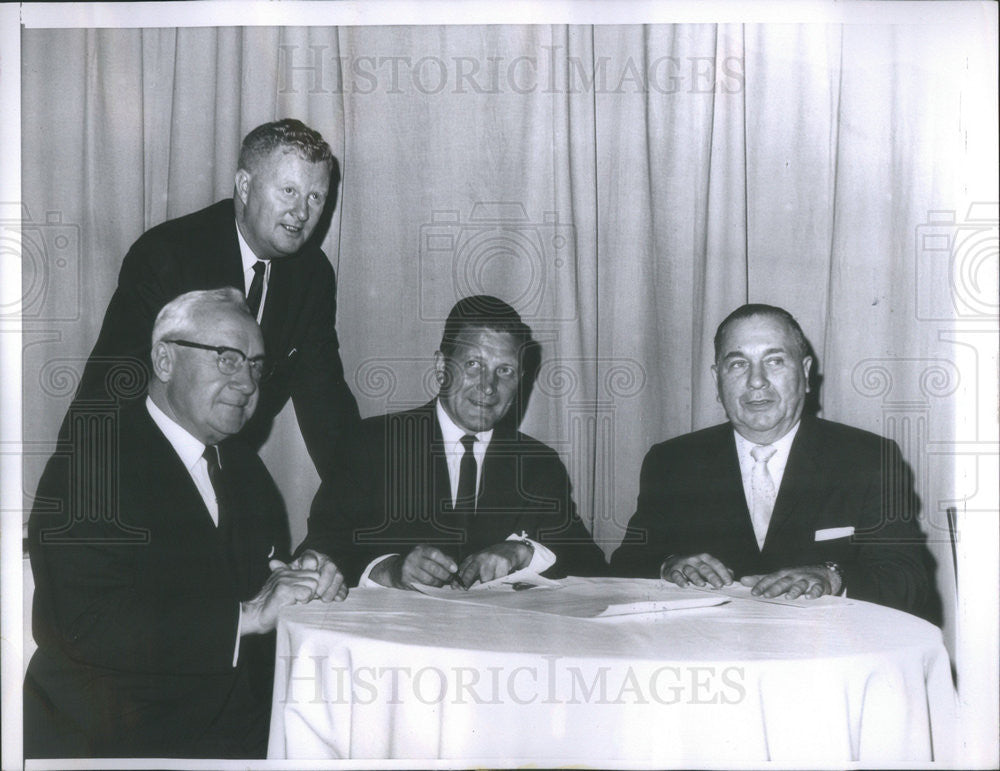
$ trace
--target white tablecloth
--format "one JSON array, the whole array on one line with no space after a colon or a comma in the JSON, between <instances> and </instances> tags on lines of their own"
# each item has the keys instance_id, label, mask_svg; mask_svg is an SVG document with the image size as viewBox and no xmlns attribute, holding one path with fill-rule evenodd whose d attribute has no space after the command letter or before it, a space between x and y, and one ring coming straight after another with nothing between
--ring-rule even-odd
<instances>
[{"instance_id":1,"label":"white tablecloth","mask_svg":"<svg viewBox=\"0 0 1000 771\"><path fill-rule=\"evenodd\" d=\"M790 763L940 761L950 750L954 702L949 662L938 628L912 616L871 604L826 598L815 606L793 607L736 598L724 605L602 620L548 615L521 609L452 602L389 589L354 589L345 603L311 603L284 610L279 621L269 758L439 759L600 765L616 761L665 765L696 765L775 760ZM668 590L662 582L629 582L619 579L567 579L559 590L534 589L497 600L510 606L531 599L572 605L598 591L640 589L684 597L684 590Z\"/></svg>"}]
</instances>

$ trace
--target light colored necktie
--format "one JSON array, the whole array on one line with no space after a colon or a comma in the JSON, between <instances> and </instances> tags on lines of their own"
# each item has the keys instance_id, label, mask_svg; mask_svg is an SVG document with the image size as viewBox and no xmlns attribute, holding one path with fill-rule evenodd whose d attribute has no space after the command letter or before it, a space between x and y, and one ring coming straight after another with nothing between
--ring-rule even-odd
<instances>
[{"instance_id":1,"label":"light colored necktie","mask_svg":"<svg viewBox=\"0 0 1000 771\"><path fill-rule=\"evenodd\" d=\"M769 446L754 446L751 450L751 455L755 461L751 474L751 519L759 548L762 550L776 497L775 485L767 466L768 461L776 453L776 447Z\"/></svg>"}]
</instances>

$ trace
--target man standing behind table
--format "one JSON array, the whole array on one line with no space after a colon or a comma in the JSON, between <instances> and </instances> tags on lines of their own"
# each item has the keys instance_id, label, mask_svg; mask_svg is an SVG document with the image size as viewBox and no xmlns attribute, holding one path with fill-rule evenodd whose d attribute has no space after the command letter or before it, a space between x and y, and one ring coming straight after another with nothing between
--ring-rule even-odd
<instances>
[{"instance_id":1,"label":"man standing behind table","mask_svg":"<svg viewBox=\"0 0 1000 771\"><path fill-rule=\"evenodd\" d=\"M493 580L523 568L552 576L604 574L606 560L577 516L567 472L555 451L516 430L515 406L525 372L525 355L531 344L531 332L514 309L495 297L480 295L461 299L450 312L434 362L440 391L436 399L417 409L364 420L352 456L357 463L354 483L343 495L331 496L328 484L321 487L312 508L306 545L333 555L350 582L406 588Z\"/></svg>"},{"instance_id":2,"label":"man standing behind table","mask_svg":"<svg viewBox=\"0 0 1000 771\"><path fill-rule=\"evenodd\" d=\"M911 475L895 443L868 432L802 414L812 362L801 327L787 311L773 306L752 304L739 307L720 324L715 337L715 377L719 396L730 422L654 445L643 462L637 510L621 547L611 557L613 574L662 578L675 584L720 587L738 579L756 595L815 598L836 593L917 613L924 612L929 593L926 552L916 519L918 508Z\"/></svg>"},{"instance_id":3,"label":"man standing behind table","mask_svg":"<svg viewBox=\"0 0 1000 771\"><path fill-rule=\"evenodd\" d=\"M235 180L235 195L198 212L160 224L139 237L126 256L98 338L82 376L75 400L76 412L84 402L120 403L123 385L133 394L143 393L148 376L150 334L156 314L167 301L186 291L231 286L245 293L249 307L261 327L274 370L261 388L259 409L239 437L256 450L266 438L274 418L291 396L304 441L321 477L334 475L344 437L360 419L355 400L345 383L335 326L335 274L313 234L338 180L337 162L320 134L295 119L286 119L258 126L243 139Z\"/></svg>"},{"instance_id":4,"label":"man standing behind table","mask_svg":"<svg viewBox=\"0 0 1000 771\"><path fill-rule=\"evenodd\" d=\"M27 757L263 757L266 751L272 682L276 615L281 607L318 597L327 602L347 596L341 573L324 555L309 551L288 565L288 526L281 497L258 456L241 443L219 443L240 430L256 409L265 364L263 339L238 290L225 288L188 293L167 304L157 317L152 334L152 378L147 398L122 408L113 438L98 426L48 461L29 522L29 545L34 581L33 633L39 647L30 661L24 685L24 732ZM118 455L117 476L108 479L107 453Z\"/></svg>"}]
</instances>

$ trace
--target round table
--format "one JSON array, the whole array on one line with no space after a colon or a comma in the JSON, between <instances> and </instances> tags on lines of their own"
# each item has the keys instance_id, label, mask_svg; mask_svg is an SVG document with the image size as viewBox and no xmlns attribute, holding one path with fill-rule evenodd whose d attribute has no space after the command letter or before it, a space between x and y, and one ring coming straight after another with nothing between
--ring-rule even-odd
<instances>
[{"instance_id":1,"label":"round table","mask_svg":"<svg viewBox=\"0 0 1000 771\"><path fill-rule=\"evenodd\" d=\"M345 603L311 603L282 610L277 633L277 655L269 754L270 758L439 759L498 764L632 763L665 766L771 761L794 763L938 761L949 751L955 700L949 662L939 629L917 617L872 604L832 597L787 606L734 596L721 605L599 619L570 616L590 602L706 596L656 581L569 578L560 587L485 597L471 591L450 601L392 589L353 589Z\"/></svg>"}]
</instances>

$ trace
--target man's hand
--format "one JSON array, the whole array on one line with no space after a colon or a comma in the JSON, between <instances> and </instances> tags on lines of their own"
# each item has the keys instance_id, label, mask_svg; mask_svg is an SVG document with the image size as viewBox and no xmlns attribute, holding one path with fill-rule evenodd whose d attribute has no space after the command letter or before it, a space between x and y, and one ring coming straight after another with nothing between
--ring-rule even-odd
<instances>
[{"instance_id":1,"label":"man's hand","mask_svg":"<svg viewBox=\"0 0 1000 771\"><path fill-rule=\"evenodd\" d=\"M336 564L326 555L315 551L311 549L307 549L296 559L286 566L294 570L312 570L318 573L317 587L313 598L318 598L324 602L343 601L349 592L343 576Z\"/></svg>"},{"instance_id":2,"label":"man's hand","mask_svg":"<svg viewBox=\"0 0 1000 771\"><path fill-rule=\"evenodd\" d=\"M464 560L459 568L459 575L467 588L477 580L485 582L503 577L528 565L533 557L533 549L527 544L521 541L510 540L497 543L471 555Z\"/></svg>"},{"instance_id":3,"label":"man's hand","mask_svg":"<svg viewBox=\"0 0 1000 771\"><path fill-rule=\"evenodd\" d=\"M296 570L289 567L279 560L273 560L269 563L272 572L262 588L254 598L240 604L240 636L270 632L275 628L278 612L283 607L309 601L313 597L319 582L318 573L314 570Z\"/></svg>"},{"instance_id":4,"label":"man's hand","mask_svg":"<svg viewBox=\"0 0 1000 771\"><path fill-rule=\"evenodd\" d=\"M827 594L838 594L842 587L840 577L832 570L824 565L812 565L784 569L765 575L742 576L740 584L753 587L751 594L771 598L783 595L789 599L794 599L801 596L810 599L815 599Z\"/></svg>"},{"instance_id":5,"label":"man's hand","mask_svg":"<svg viewBox=\"0 0 1000 771\"><path fill-rule=\"evenodd\" d=\"M412 549L404 558L397 555L387 558L374 567L369 575L372 580L382 585L402 589L410 589L417 583L429 586L439 587L448 582L458 568L453 559L438 549L426 544L420 544Z\"/></svg>"},{"instance_id":6,"label":"man's hand","mask_svg":"<svg viewBox=\"0 0 1000 771\"><path fill-rule=\"evenodd\" d=\"M681 587L685 587L690 583L703 588L707 583L716 589L733 583L733 572L721 562L708 553L702 553L695 555L669 557L661 564L660 575L662 579L676 584Z\"/></svg>"}]
</instances>

